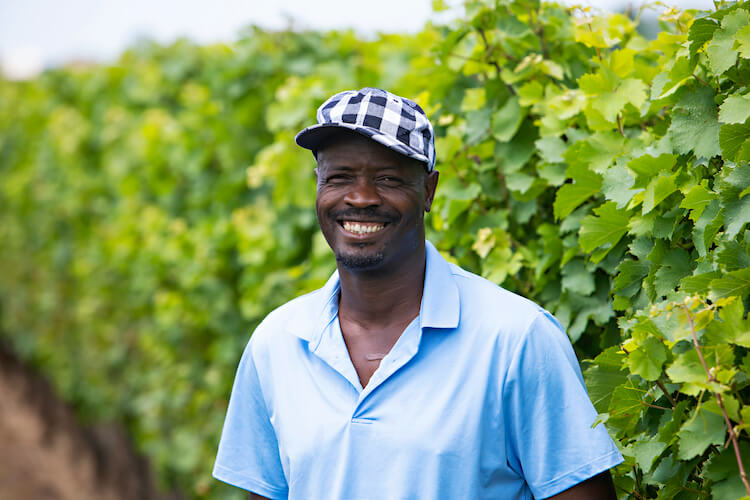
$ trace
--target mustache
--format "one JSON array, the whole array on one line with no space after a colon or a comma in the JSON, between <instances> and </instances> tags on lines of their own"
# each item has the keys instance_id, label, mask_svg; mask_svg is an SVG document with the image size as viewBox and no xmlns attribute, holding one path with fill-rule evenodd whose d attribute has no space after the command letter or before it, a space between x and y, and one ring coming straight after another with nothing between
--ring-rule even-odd
<instances>
[{"instance_id":1,"label":"mustache","mask_svg":"<svg viewBox=\"0 0 750 500\"><path fill-rule=\"evenodd\" d=\"M394 222L400 219L398 215L391 213L382 211L375 207L367 207L362 209L352 208L329 213L329 217L336 220L344 218L352 219L356 219L360 218L365 219L373 219L385 222Z\"/></svg>"}]
</instances>

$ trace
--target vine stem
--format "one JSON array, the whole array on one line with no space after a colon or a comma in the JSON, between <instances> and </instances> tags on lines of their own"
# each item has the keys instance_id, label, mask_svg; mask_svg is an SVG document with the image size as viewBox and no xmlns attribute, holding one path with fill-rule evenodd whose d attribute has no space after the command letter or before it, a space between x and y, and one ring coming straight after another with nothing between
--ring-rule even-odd
<instances>
[{"instance_id":1,"label":"vine stem","mask_svg":"<svg viewBox=\"0 0 750 500\"><path fill-rule=\"evenodd\" d=\"M491 58L490 59L491 51L491 47L487 38L485 32L482 28L478 28L478 33L479 33L484 45L485 51L484 55L487 60L486 62L493 66L495 69L497 78L501 80L501 72L502 70L498 62ZM510 94L515 96L516 92L512 85L508 84L507 82L503 82ZM503 55L510 59L510 56L506 54Z\"/></svg>"},{"instance_id":2,"label":"vine stem","mask_svg":"<svg viewBox=\"0 0 750 500\"><path fill-rule=\"evenodd\" d=\"M540 42L540 46L543 55L545 59L549 59L549 55L543 26L535 20L534 14L528 5L526 8L529 18L529 22L535 34L539 37ZM537 18L538 16L538 10L537 12Z\"/></svg>"},{"instance_id":3,"label":"vine stem","mask_svg":"<svg viewBox=\"0 0 750 500\"><path fill-rule=\"evenodd\" d=\"M663 406L655 405L641 401L641 405L642 404L648 407L663 410L668 411L671 409Z\"/></svg>"},{"instance_id":4,"label":"vine stem","mask_svg":"<svg viewBox=\"0 0 750 500\"><path fill-rule=\"evenodd\" d=\"M729 436L732 443L742 482L748 495L750 495L750 484L748 481L748 477L745 471L739 448L738 439L727 413L720 393L714 392L716 398L729 432ZM708 368L698 341L693 318L687 306L683 304L681 306L686 313L692 335L693 343L705 372L710 382L717 382L717 380Z\"/></svg>"},{"instance_id":5,"label":"vine stem","mask_svg":"<svg viewBox=\"0 0 750 500\"><path fill-rule=\"evenodd\" d=\"M603 58L600 50L598 46L596 46L594 47L597 55L600 62L603 61ZM591 33L592 32L593 34L593 28L590 22L588 22L587 25Z\"/></svg>"},{"instance_id":6,"label":"vine stem","mask_svg":"<svg viewBox=\"0 0 750 500\"><path fill-rule=\"evenodd\" d=\"M660 380L656 380L657 385L662 391L672 406L673 410L676 406L676 403L664 385Z\"/></svg>"},{"instance_id":7,"label":"vine stem","mask_svg":"<svg viewBox=\"0 0 750 500\"><path fill-rule=\"evenodd\" d=\"M702 84L707 87L710 87L710 85L704 80L697 75L695 74L691 75Z\"/></svg>"},{"instance_id":8,"label":"vine stem","mask_svg":"<svg viewBox=\"0 0 750 500\"><path fill-rule=\"evenodd\" d=\"M632 466L634 467L632 468L635 482L636 489L634 492L639 499L643 499L642 495L641 494L641 486L640 481L638 476L638 472L636 466Z\"/></svg>"}]
</instances>

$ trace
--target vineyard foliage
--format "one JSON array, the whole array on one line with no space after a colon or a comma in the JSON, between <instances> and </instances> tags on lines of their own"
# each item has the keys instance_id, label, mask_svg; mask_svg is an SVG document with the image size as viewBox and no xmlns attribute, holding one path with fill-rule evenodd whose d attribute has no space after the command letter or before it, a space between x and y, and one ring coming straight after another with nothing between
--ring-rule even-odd
<instances>
[{"instance_id":1,"label":"vineyard foliage","mask_svg":"<svg viewBox=\"0 0 750 500\"><path fill-rule=\"evenodd\" d=\"M314 120L314 110L329 94L345 89L376 85L416 99L436 124L439 187L429 222L429 237L449 259L545 306L565 325L579 355L594 406L627 460L613 472L619 498L732 499L750 496L746 473L750 467L750 60L750 3L720 5L713 13L658 8L661 31L654 40L639 34L639 16L597 13L528 0L468 0L462 17L447 26L428 26L418 35L384 35L366 42L349 33L270 33L251 28L236 44L198 47L183 41L168 47L144 44L129 51L114 65L71 67L47 72L29 83L0 81L0 333L14 350L44 371L85 419L122 421L153 463L163 484L181 488L198 498L231 498L234 492L210 479L209 473L236 363L251 330L271 308L322 284L334 265L314 220L313 158L293 144L294 133Z\"/></svg>"}]
</instances>

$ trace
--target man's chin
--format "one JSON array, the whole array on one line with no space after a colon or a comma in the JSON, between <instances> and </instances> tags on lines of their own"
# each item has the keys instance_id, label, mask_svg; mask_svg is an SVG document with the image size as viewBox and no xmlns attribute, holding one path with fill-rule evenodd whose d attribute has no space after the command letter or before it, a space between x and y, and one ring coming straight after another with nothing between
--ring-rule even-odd
<instances>
[{"instance_id":1,"label":"man's chin","mask_svg":"<svg viewBox=\"0 0 750 500\"><path fill-rule=\"evenodd\" d=\"M381 252L362 254L339 252L335 255L338 265L352 271L367 271L374 270L380 267L384 260L384 254Z\"/></svg>"}]
</instances>

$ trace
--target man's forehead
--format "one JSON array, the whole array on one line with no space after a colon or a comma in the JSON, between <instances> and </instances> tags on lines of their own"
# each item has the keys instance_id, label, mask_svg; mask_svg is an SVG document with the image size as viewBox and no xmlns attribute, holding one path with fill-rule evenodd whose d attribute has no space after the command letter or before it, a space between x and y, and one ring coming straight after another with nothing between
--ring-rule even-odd
<instances>
[{"instance_id":1,"label":"man's forehead","mask_svg":"<svg viewBox=\"0 0 750 500\"><path fill-rule=\"evenodd\" d=\"M340 169L345 168L352 168L368 164L374 167L413 170L411 169L425 170L424 165L420 162L400 154L363 135L346 130L342 130L330 136L315 154L319 167L334 168Z\"/></svg>"}]
</instances>

